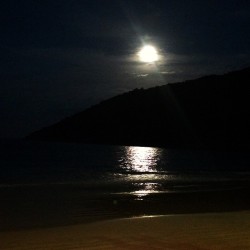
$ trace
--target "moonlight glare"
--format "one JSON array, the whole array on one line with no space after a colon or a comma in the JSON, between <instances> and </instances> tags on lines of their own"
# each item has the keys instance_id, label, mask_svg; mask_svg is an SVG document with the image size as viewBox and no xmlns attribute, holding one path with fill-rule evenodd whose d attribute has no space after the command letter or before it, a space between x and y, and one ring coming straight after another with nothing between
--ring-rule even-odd
<instances>
[{"instance_id":1,"label":"moonlight glare","mask_svg":"<svg viewBox=\"0 0 250 250\"><path fill-rule=\"evenodd\" d=\"M146 45L139 51L138 55L141 62L151 63L159 60L159 56L157 52L156 48L150 45Z\"/></svg>"}]
</instances>

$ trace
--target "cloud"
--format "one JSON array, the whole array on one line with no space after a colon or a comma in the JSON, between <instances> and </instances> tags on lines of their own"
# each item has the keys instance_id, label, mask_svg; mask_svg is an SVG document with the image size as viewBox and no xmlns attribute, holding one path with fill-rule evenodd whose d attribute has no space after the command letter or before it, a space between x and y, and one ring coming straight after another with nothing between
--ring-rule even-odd
<instances>
[{"instance_id":1,"label":"cloud","mask_svg":"<svg viewBox=\"0 0 250 250\"><path fill-rule=\"evenodd\" d=\"M177 73L174 71L163 71L158 73L163 74L169 75Z\"/></svg>"},{"instance_id":2,"label":"cloud","mask_svg":"<svg viewBox=\"0 0 250 250\"><path fill-rule=\"evenodd\" d=\"M150 74L138 74L135 76L140 77L146 77Z\"/></svg>"}]
</instances>

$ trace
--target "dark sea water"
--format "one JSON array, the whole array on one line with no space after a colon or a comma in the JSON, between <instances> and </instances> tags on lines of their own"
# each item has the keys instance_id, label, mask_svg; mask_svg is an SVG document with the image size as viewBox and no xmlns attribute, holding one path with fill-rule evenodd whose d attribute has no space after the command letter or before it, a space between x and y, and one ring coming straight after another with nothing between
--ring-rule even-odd
<instances>
[{"instance_id":1,"label":"dark sea water","mask_svg":"<svg viewBox=\"0 0 250 250\"><path fill-rule=\"evenodd\" d=\"M250 158L248 153L238 152L221 152L165 149L148 147L95 145L36 142L17 140L0 140L0 200L1 204L0 213L0 230L15 229L26 227L38 227L77 223L102 218L162 213L175 209L181 206L175 204L186 199L185 206L193 207L188 197L195 197L199 200L201 196L196 194L217 194L223 192L229 193L238 190L244 190L249 188L250 174Z\"/></svg>"}]
</instances>

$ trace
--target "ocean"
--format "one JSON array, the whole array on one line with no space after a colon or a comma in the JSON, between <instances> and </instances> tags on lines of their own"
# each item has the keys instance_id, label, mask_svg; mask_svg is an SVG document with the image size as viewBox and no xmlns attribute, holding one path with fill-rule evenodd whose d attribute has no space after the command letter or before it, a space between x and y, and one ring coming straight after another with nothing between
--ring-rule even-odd
<instances>
[{"instance_id":1,"label":"ocean","mask_svg":"<svg viewBox=\"0 0 250 250\"><path fill-rule=\"evenodd\" d=\"M43 227L81 223L101 219L159 214L175 212L183 212L181 207L185 207L186 211L191 212L196 211L203 201L203 208L210 210L218 209L218 202L224 202L224 207L228 207L231 199L229 194L235 194L231 201L238 204L229 205L235 210L244 207L245 196L239 198L239 193L247 195L249 190L250 172L250 161L249 154L245 152L221 152L198 150L187 150L167 149L150 147L96 145L77 144L71 143L39 142L20 140L0 140L0 147L1 154L0 161L0 230L17 230L22 228ZM212 206L216 201L217 205Z\"/></svg>"}]
</instances>

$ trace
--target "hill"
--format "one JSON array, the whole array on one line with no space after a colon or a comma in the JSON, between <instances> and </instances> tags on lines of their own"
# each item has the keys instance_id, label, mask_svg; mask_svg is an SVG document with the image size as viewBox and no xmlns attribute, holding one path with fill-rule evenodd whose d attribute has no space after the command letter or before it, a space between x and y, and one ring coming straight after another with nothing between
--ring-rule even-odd
<instances>
[{"instance_id":1,"label":"hill","mask_svg":"<svg viewBox=\"0 0 250 250\"><path fill-rule=\"evenodd\" d=\"M148 89L137 89L109 99L87 109L82 112L67 118L49 127L44 128L29 135L27 139L73 142L96 143L127 145L139 145L169 147L184 147L207 148L234 149L249 149L249 135L250 121L249 117L250 97L249 93L250 75L250 68L242 70L228 73L224 75L212 75L193 80L156 87Z\"/></svg>"}]
</instances>

